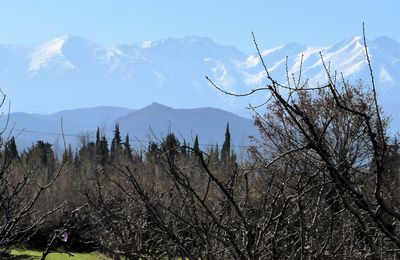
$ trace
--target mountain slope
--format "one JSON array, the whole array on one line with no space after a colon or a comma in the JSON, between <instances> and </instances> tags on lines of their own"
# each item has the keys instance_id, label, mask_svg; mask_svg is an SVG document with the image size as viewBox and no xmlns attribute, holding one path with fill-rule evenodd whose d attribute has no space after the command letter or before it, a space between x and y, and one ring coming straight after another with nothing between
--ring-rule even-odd
<instances>
[{"instance_id":1,"label":"mountain slope","mask_svg":"<svg viewBox=\"0 0 400 260\"><path fill-rule=\"evenodd\" d=\"M20 112L10 114L9 117L4 116L0 118L0 126L7 126L5 134L8 135L11 131L11 135L17 136L17 144L20 149L26 148L34 143L38 140L44 140L61 147L63 143L61 124L61 117L63 120L63 129L65 134L66 143L70 143L75 147L79 142L79 136L86 133L93 134L98 126L105 130L109 125L113 125L116 119L135 110L131 109L116 107L97 107L93 108L85 108L62 111L50 115L22 113Z\"/></svg>"},{"instance_id":2,"label":"mountain slope","mask_svg":"<svg viewBox=\"0 0 400 260\"><path fill-rule=\"evenodd\" d=\"M14 113L10 114L8 127L6 133L12 130L12 135L17 136L17 144L20 150L30 146L38 140L44 140L54 145L59 152L63 150L63 139L61 127L61 118L63 118L63 127L66 143L76 147L80 145L81 135L94 141L96 129L99 125L102 133L111 141L115 124L119 122L122 135L129 133L133 146L140 149L146 148L148 143L152 139L162 139L169 131L173 131L179 139L192 143L196 134L198 134L204 149L207 149L209 144L217 144L221 146L223 142L226 125L229 121L232 137L232 144L237 147L250 144L249 136L257 136L257 132L252 120L240 117L229 112L213 108L177 109L154 103L139 110L135 110L117 107L104 107L86 108L63 111L47 115L40 114ZM5 125L7 118L3 116L0 120L0 125Z\"/></svg>"},{"instance_id":3,"label":"mountain slope","mask_svg":"<svg viewBox=\"0 0 400 260\"><path fill-rule=\"evenodd\" d=\"M235 146L245 146L250 144L249 136L257 136L258 134L252 120L238 116L229 112L214 108L175 109L156 103L150 105L129 114L116 120L118 122L123 133L128 132L131 137L134 136L139 140L148 140L153 138L158 139L166 136L169 131L174 132L177 137L181 140L185 140L190 143L193 143L196 133L199 137L200 143L208 145L217 143L221 146L225 137L224 135L227 123L229 123L232 137L232 144ZM208 148L206 146L201 148Z\"/></svg>"},{"instance_id":4,"label":"mountain slope","mask_svg":"<svg viewBox=\"0 0 400 260\"><path fill-rule=\"evenodd\" d=\"M231 92L242 93L266 83L265 73L256 54L247 55L232 47L218 44L205 37L190 36L181 38L170 38L158 41L111 46L101 46L89 40L79 37L67 35L33 46L0 45L0 86L10 99L13 111L49 113L64 109L104 105L128 107L143 107L153 101L175 107L215 107L243 114L244 107L250 103L262 103L264 97L236 98L222 94L207 82L203 76L207 75L220 87ZM290 43L274 48L262 51L265 62L272 75L281 82L286 82L286 56L289 73L297 74L303 57L302 65L304 78L309 78L311 84L326 82L326 74L321 63L320 51L333 71L338 70L349 80L354 81L361 78L369 85L369 74L365 58L362 39L358 36L327 47L304 46L296 43ZM395 123L399 124L400 117L395 107L400 100L400 44L391 38L383 36L368 42L372 63L381 103L386 111L393 115Z\"/></svg>"},{"instance_id":5,"label":"mountain slope","mask_svg":"<svg viewBox=\"0 0 400 260\"><path fill-rule=\"evenodd\" d=\"M307 47L292 43L262 52L263 59L270 72L271 75L281 83L286 83L286 56L288 68L290 79L292 74L297 78L301 65L303 80L309 79L309 84L324 84L328 81L326 72L323 66L320 54L322 54L325 62L330 68L333 76L336 70L339 78L342 72L344 79L354 83L361 79L367 86L371 85L370 73L366 59L362 37L355 37L340 42L330 47ZM369 54L372 61L372 67L379 96L379 102L382 106L386 114L390 116L392 120L392 130L400 130L400 113L398 109L398 104L400 101L400 44L391 38L383 36L371 41L367 42ZM266 82L266 76L264 72L256 69L255 72L248 74L247 81L250 85L259 86ZM260 67L260 62L257 55L252 55L241 65L247 69L255 69Z\"/></svg>"}]
</instances>

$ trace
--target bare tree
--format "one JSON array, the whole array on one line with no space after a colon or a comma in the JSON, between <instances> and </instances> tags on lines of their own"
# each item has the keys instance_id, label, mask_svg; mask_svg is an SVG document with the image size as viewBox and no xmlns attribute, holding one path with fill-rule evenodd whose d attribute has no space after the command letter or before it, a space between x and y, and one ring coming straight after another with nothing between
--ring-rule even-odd
<instances>
[{"instance_id":1,"label":"bare tree","mask_svg":"<svg viewBox=\"0 0 400 260\"><path fill-rule=\"evenodd\" d=\"M364 84L352 85L341 76L338 80L337 74L330 71L321 52L321 59L326 72L327 85L313 87L309 86L308 81L301 78L301 64L298 80L293 75L293 82L288 75L286 84L279 83L271 77L253 34L254 42L262 65L269 81L268 85L253 90L244 94L227 93L207 78L216 88L229 95L238 96L248 96L261 91L267 92L271 98L262 105L268 108L266 114L261 114L256 106L249 106L254 110L256 123L263 138L262 147L252 149L253 156L266 169L279 165L288 165L288 161L296 160L290 171L307 185L300 187L298 212L301 216L300 230L303 255L306 247L309 251L318 246L318 241L312 241L315 234L310 233L314 218L306 219L303 213L308 211L303 202L304 192L322 189L325 203L330 204L335 213L330 217L333 224L335 218L343 222L345 216L351 218L351 222L345 222L343 228L347 231L359 233L358 239L354 234L346 234L349 238L340 240L340 246L335 250L326 246L326 240L323 244L323 249L327 254L337 256L341 253L347 253L354 256L368 255L374 257L390 254L396 254L400 245L399 223L400 219L400 204L397 196L386 186L389 168L387 154L389 138L386 133L387 121L383 117L377 99L377 93L366 42L365 31L363 29L365 54L371 77L371 87L367 88ZM318 201L322 201L320 196L314 196ZM337 226L332 226L334 234ZM332 234L325 238L332 239ZM348 242L356 241L356 245ZM285 186L290 185L284 181Z\"/></svg>"},{"instance_id":2,"label":"bare tree","mask_svg":"<svg viewBox=\"0 0 400 260\"><path fill-rule=\"evenodd\" d=\"M96 236L103 248L113 255L126 257L130 259L176 257L195 259L240 259L375 258L395 257L399 255L400 237L399 217L400 209L399 196L394 184L397 177L388 152L395 146L385 132L389 123L384 117L379 106L365 36L364 41L366 56L371 74L371 85L369 89L364 83L351 84L330 71L321 52L321 59L327 75L327 84L313 86L301 76L301 64L298 77L287 75L287 83L281 83L272 78L253 35L255 45L269 84L243 94L230 93L220 88L207 78L215 87L226 94L238 97L249 96L257 92L266 92L270 98L261 105L250 107L254 113L255 123L261 134L258 144L249 149L249 161L238 164L234 158L224 158L223 162L213 153L208 154L200 150L198 146L194 148L183 145L171 134L159 144L151 143L145 162L135 163L131 161L115 159L104 167L105 174L92 179L85 191Z\"/></svg>"}]
</instances>

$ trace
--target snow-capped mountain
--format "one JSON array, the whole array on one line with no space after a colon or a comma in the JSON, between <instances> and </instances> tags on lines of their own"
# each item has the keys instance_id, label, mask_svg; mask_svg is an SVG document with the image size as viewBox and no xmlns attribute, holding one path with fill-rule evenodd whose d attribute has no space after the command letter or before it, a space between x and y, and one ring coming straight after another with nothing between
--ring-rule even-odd
<instances>
[{"instance_id":1,"label":"snow-capped mountain","mask_svg":"<svg viewBox=\"0 0 400 260\"><path fill-rule=\"evenodd\" d=\"M208 83L204 76L208 75L217 84L224 89L239 93L264 84L266 78L257 54L245 54L233 47L220 45L205 37L196 37L170 38L158 41L124 45L102 46L81 37L66 35L46 42L31 46L0 45L0 87L7 95L11 103L12 111L19 111L48 113L71 108L106 105L140 108L154 101L179 108L210 106L240 113L248 103L260 101L254 98L242 99L234 98L221 93ZM341 71L346 78L353 81L360 78L369 84L369 75L362 40L359 36L325 47L313 47L290 43L261 52L270 73L278 80L286 82L286 55L289 73L298 73L302 57L303 76L310 79L311 84L326 81L326 75L320 59L320 51L333 70ZM400 44L391 38L384 36L368 42L374 74L384 109L390 113L398 127L400 115L396 110L400 97Z\"/></svg>"},{"instance_id":2,"label":"snow-capped mountain","mask_svg":"<svg viewBox=\"0 0 400 260\"><path fill-rule=\"evenodd\" d=\"M340 42L330 47L306 47L295 43L291 43L272 49L263 51L262 56L272 77L283 83L287 83L286 72L286 56L289 75L290 74L298 75L301 65L302 69L303 80L308 79L311 85L319 83L323 84L327 82L327 75L322 63L321 53L325 62L330 68L332 75L337 70L339 77L341 72L345 79L351 82L355 82L361 79L366 85L371 85L370 73L367 62L362 37L355 37ZM387 115L390 115L393 125L393 129L400 130L400 114L398 105L400 101L400 44L394 40L386 36L382 36L372 41L367 42L368 50L372 63L372 67L376 84L378 89L379 100ZM256 85L264 83L267 75L262 71L247 75L247 83ZM242 66L246 68L260 68L260 61L257 55L251 55Z\"/></svg>"}]
</instances>

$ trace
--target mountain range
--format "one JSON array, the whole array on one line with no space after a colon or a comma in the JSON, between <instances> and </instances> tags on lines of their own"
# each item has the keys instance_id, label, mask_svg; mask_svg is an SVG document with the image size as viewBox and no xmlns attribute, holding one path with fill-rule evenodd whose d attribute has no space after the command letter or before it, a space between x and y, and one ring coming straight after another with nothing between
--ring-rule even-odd
<instances>
[{"instance_id":1,"label":"mountain range","mask_svg":"<svg viewBox=\"0 0 400 260\"><path fill-rule=\"evenodd\" d=\"M39 129L49 132L59 128L61 116L66 126L70 116L72 124L68 132L75 134L87 131L93 131L99 125L106 129L119 120L122 125L136 133L143 131L136 126L144 127L148 135L148 126L154 127L161 122L176 122L172 127L179 126L185 138L189 138L189 132L196 130L210 143L220 139L213 135L212 126L203 131L201 127L206 126L210 111L195 114L205 120L196 125L197 129L185 124L197 110L187 108L212 107L229 111L244 116L250 116L244 108L250 103L255 104L263 103L264 96L256 96L245 98L238 98L226 95L217 90L204 78L206 74L222 89L236 93L243 93L267 83L266 77L257 54L246 54L234 47L221 45L206 37L189 36L185 37L110 46L101 46L85 38L69 35L65 35L46 42L32 45L0 45L0 87L11 103L11 112L21 111L26 113L13 113L12 117L18 122L14 128ZM273 48L260 51L272 76L282 82L286 82L286 56L289 74L297 74L302 62L302 76L309 79L310 84L324 83L327 79L320 57L321 52L332 71L342 72L345 78L353 82L361 78L366 84L370 84L362 37L354 37L326 47L311 47L292 42ZM367 42L379 95L379 100L387 114L391 116L393 129L400 130L400 113L397 106L400 101L400 44L389 37L383 36ZM150 117L139 124L129 120L140 121L151 109L165 112L164 119ZM228 120L225 116L221 122L221 134L223 139L223 129ZM126 108L140 108L152 103L156 102L149 107L135 111ZM96 107L96 109L73 110L82 107ZM167 106L155 109L157 103ZM168 131L164 123L162 133ZM7 108L3 105L3 111L7 112Z\"/></svg>"},{"instance_id":2,"label":"mountain range","mask_svg":"<svg viewBox=\"0 0 400 260\"><path fill-rule=\"evenodd\" d=\"M246 54L231 46L220 45L205 37L196 37L170 38L158 41L112 46L101 46L89 40L75 36L66 35L47 42L29 46L15 45L0 45L0 86L12 102L13 111L51 113L65 109L106 105L138 108L156 102L176 107L202 107L206 106L217 107L233 111L243 109L237 104L248 104L248 100L244 101L229 97L219 92L206 81L204 76L208 75L223 89L235 92L241 92L265 84L265 76L257 54ZM332 70L342 71L345 77L351 80L360 78L369 83L369 75L361 37L354 37L328 47L311 47L293 43L262 51L262 55L270 72L277 80L286 81L285 59L288 55L288 73L298 73L301 55L303 55L303 76L313 82L323 82L326 78L319 54L321 51ZM400 93L400 44L389 37L383 36L368 42L376 80L381 92Z\"/></svg>"},{"instance_id":3,"label":"mountain range","mask_svg":"<svg viewBox=\"0 0 400 260\"><path fill-rule=\"evenodd\" d=\"M128 133L132 145L137 149L146 149L149 141L159 141L170 132L174 133L179 140L192 144L198 134L202 150L207 150L212 145L218 144L220 148L224 140L226 127L229 122L232 144L238 151L250 144L249 136L258 136L258 132L251 119L241 117L221 109L211 108L177 109L156 103L152 104L140 109L135 110L118 107L102 107L86 108L62 111L48 115L23 113L11 113L8 117L4 116L0 118L0 124L5 125L8 119L8 127L5 133L11 132L16 137L17 145L21 150L30 146L38 140L43 140L51 143L57 152L63 151L64 139L67 145L71 144L75 149L80 147L82 140L94 141L97 127L99 127L102 134L111 142L116 123L118 123L123 137Z\"/></svg>"}]
</instances>

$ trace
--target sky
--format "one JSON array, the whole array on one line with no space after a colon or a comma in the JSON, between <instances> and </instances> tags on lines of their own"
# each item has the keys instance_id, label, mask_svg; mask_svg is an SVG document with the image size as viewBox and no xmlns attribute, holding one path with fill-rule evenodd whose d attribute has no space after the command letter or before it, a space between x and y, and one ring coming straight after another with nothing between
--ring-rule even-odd
<instances>
[{"instance_id":1,"label":"sky","mask_svg":"<svg viewBox=\"0 0 400 260\"><path fill-rule=\"evenodd\" d=\"M289 42L297 42L305 45L326 46L362 33L362 22L366 23L367 37L371 39L384 35L400 40L400 0L387 0L383 1L369 0L357 0L313 1L309 0L295 1L282 0L276 1L256 0L252 1L224 0L205 0L201 1L187 0L142 0L62 0L0 0L0 44L29 44L43 42L65 34L75 35L87 38L101 45L107 45L138 42L190 35L206 36L221 44L232 45L247 53L254 51L251 35L252 30L256 35L261 48L270 48Z\"/></svg>"}]
</instances>

